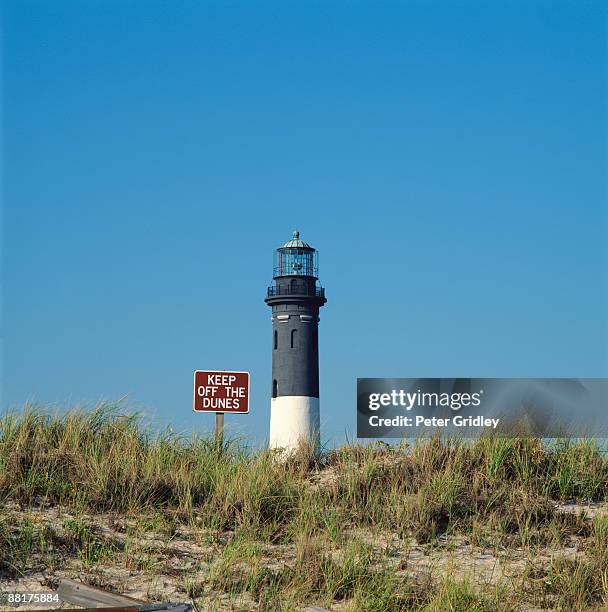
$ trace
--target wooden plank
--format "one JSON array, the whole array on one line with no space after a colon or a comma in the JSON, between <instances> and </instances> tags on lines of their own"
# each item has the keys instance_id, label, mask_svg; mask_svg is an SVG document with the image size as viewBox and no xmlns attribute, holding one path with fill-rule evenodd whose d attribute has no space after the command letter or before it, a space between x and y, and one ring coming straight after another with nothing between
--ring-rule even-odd
<instances>
[{"instance_id":1,"label":"wooden plank","mask_svg":"<svg viewBox=\"0 0 608 612\"><path fill-rule=\"evenodd\" d=\"M112 593L68 579L62 579L59 583L57 593L60 599L65 602L76 605L85 606L89 608L113 607L125 607L130 610L135 606L141 605L145 603L127 596Z\"/></svg>"},{"instance_id":2,"label":"wooden plank","mask_svg":"<svg viewBox=\"0 0 608 612\"><path fill-rule=\"evenodd\" d=\"M81 608L73 612L96 612L102 608L105 612L139 612L139 609L135 607L104 607L88 608L85 609ZM39 612L66 612L66 608L62 608L60 609L54 609L50 610L46 609L42 610L39 610Z\"/></svg>"}]
</instances>

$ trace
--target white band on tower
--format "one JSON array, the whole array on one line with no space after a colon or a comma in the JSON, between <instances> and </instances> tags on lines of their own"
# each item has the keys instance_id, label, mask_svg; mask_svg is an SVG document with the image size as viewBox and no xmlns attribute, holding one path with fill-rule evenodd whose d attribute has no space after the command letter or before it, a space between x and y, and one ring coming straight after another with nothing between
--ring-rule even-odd
<instances>
[{"instance_id":1,"label":"white band on tower","mask_svg":"<svg viewBox=\"0 0 608 612\"><path fill-rule=\"evenodd\" d=\"M319 398L302 396L283 396L271 399L270 439L269 444L270 448L281 448L287 451L296 451L301 443L312 444L317 447L319 443L320 417Z\"/></svg>"}]
</instances>

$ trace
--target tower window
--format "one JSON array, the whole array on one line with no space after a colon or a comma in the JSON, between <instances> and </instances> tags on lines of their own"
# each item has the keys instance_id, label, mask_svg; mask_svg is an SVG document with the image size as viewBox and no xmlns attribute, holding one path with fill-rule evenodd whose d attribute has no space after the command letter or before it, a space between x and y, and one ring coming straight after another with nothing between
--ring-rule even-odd
<instances>
[{"instance_id":1,"label":"tower window","mask_svg":"<svg viewBox=\"0 0 608 612\"><path fill-rule=\"evenodd\" d=\"M273 339L273 346L275 350L278 348L278 334L277 330L274 330Z\"/></svg>"},{"instance_id":2,"label":"tower window","mask_svg":"<svg viewBox=\"0 0 608 612\"><path fill-rule=\"evenodd\" d=\"M291 332L291 348L293 348L295 347L296 339L297 329L293 329Z\"/></svg>"},{"instance_id":3,"label":"tower window","mask_svg":"<svg viewBox=\"0 0 608 612\"><path fill-rule=\"evenodd\" d=\"M278 396L278 383L276 379L274 381L273 379L272 393L272 397L275 398Z\"/></svg>"}]
</instances>

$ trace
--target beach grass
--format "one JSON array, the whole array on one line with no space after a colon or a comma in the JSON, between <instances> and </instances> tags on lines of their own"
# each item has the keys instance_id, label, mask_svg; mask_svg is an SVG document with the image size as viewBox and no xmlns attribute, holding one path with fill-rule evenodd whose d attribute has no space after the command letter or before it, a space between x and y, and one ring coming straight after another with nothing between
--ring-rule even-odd
<instances>
[{"instance_id":1,"label":"beach grass","mask_svg":"<svg viewBox=\"0 0 608 612\"><path fill-rule=\"evenodd\" d=\"M522 604L573 610L608 605L608 517L559 512L559 502L605 502L608 498L608 460L593 441L558 441L549 445L535 438L481 438L474 441L429 439L407 445L351 444L316 455L309 447L287 458L270 451L251 452L233 440L219 445L215 440L197 436L187 437L144 429L136 416L120 414L123 407L103 404L92 410L74 410L56 414L34 407L0 416L0 506L22 509L63 508L71 516L55 525L24 521L16 525L5 512L0 520L0 580L19 577L34 569L32 559L53 571L72 555L88 570L119 561L128 567L154 573L155 566L128 537L119 542L96 528L94 516L137 517L138 532L171 533L184 524L201 539L230 534L211 559L204 580L186 578L188 595L194 600L206 593L244 594L260 609L294 609L306 602L330 607L338 602L352 610L480 610L513 609ZM392 533L398 542L438 550L455 538L466 538L468 544L496 551L527 550L533 566L538 551L560 546L570 538L578 538L585 558L551 558L542 568L522 573L519 590L496 584L483 586L445 571L422 580L412 576L400 550L373 544ZM276 564L268 563L267 547L288 547L290 553Z\"/></svg>"}]
</instances>

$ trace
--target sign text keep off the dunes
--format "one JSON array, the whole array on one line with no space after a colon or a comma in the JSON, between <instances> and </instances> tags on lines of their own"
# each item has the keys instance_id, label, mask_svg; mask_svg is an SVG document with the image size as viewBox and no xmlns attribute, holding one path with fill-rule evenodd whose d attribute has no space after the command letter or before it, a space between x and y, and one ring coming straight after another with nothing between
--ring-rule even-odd
<instances>
[{"instance_id":1,"label":"sign text keep off the dunes","mask_svg":"<svg viewBox=\"0 0 608 612\"><path fill-rule=\"evenodd\" d=\"M249 372L215 371L198 371L194 372L194 404L193 408L195 412L211 412L244 413L249 413Z\"/></svg>"}]
</instances>

